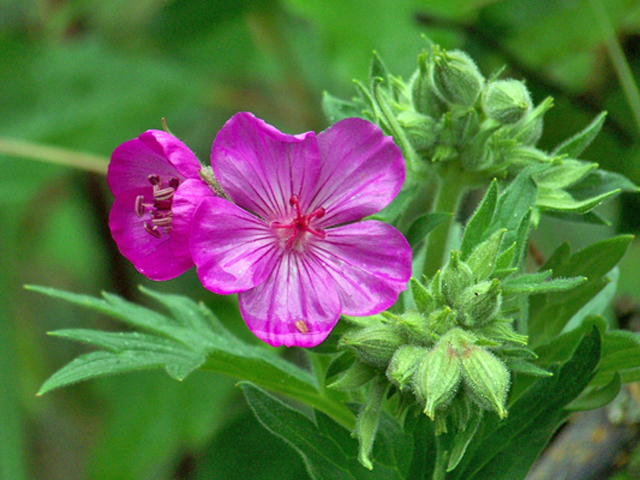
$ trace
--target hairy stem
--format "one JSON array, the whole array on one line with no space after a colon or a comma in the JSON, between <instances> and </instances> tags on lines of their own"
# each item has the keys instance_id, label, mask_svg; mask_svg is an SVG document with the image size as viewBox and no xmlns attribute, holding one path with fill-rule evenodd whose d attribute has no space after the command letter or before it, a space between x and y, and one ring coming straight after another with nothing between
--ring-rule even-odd
<instances>
[{"instance_id":1,"label":"hairy stem","mask_svg":"<svg viewBox=\"0 0 640 480\"><path fill-rule=\"evenodd\" d=\"M433 276L443 265L446 260L445 256L450 230L454 224L460 201L466 190L466 184L463 173L455 165L451 164L442 169L440 177L441 180L435 202L433 212L442 213L452 213L452 217L430 233L427 238L423 274L428 277Z\"/></svg>"}]
</instances>

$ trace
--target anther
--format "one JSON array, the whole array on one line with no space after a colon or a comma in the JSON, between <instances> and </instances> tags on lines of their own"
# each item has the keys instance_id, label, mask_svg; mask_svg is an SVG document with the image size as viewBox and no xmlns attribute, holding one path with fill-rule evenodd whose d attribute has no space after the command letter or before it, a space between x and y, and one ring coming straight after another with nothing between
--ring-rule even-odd
<instances>
[{"instance_id":1,"label":"anther","mask_svg":"<svg viewBox=\"0 0 640 480\"><path fill-rule=\"evenodd\" d=\"M168 226L172 224L172 218L169 216L165 216L167 217L162 217L152 218L152 222L154 226L160 227L164 227Z\"/></svg>"},{"instance_id":2,"label":"anther","mask_svg":"<svg viewBox=\"0 0 640 480\"><path fill-rule=\"evenodd\" d=\"M148 180L151 185L158 185L162 182L161 181L160 177L156 174L151 174L148 176Z\"/></svg>"},{"instance_id":3,"label":"anther","mask_svg":"<svg viewBox=\"0 0 640 480\"><path fill-rule=\"evenodd\" d=\"M170 187L176 189L177 189L180 183L179 179L175 177L171 177L168 182Z\"/></svg>"},{"instance_id":4,"label":"anther","mask_svg":"<svg viewBox=\"0 0 640 480\"><path fill-rule=\"evenodd\" d=\"M135 212L138 217L143 217L143 216L145 212L144 197L143 195L140 195L136 197L135 204Z\"/></svg>"},{"instance_id":5,"label":"anther","mask_svg":"<svg viewBox=\"0 0 640 480\"><path fill-rule=\"evenodd\" d=\"M167 201L171 199L174 195L175 189L171 187L167 187L165 188L159 189L153 192L154 198L157 202Z\"/></svg>"},{"instance_id":6,"label":"anther","mask_svg":"<svg viewBox=\"0 0 640 480\"><path fill-rule=\"evenodd\" d=\"M161 233L154 224L152 227L149 223L145 222L143 226L144 226L145 231L150 234L156 238L161 238Z\"/></svg>"}]
</instances>

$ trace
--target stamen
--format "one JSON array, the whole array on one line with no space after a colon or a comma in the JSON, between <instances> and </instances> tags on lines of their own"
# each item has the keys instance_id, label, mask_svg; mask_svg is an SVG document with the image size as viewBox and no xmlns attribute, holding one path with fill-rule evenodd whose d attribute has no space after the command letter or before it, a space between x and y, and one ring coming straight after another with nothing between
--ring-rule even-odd
<instances>
[{"instance_id":1,"label":"stamen","mask_svg":"<svg viewBox=\"0 0 640 480\"><path fill-rule=\"evenodd\" d=\"M148 176L148 180L151 185L158 185L162 182L161 181L160 177L156 174L151 174Z\"/></svg>"},{"instance_id":2,"label":"stamen","mask_svg":"<svg viewBox=\"0 0 640 480\"><path fill-rule=\"evenodd\" d=\"M294 325L300 333L306 334L309 333L309 328L307 324L304 320L297 320Z\"/></svg>"},{"instance_id":3,"label":"stamen","mask_svg":"<svg viewBox=\"0 0 640 480\"><path fill-rule=\"evenodd\" d=\"M177 189L180 183L179 179L175 177L171 177L168 182L170 187L176 189Z\"/></svg>"},{"instance_id":4,"label":"stamen","mask_svg":"<svg viewBox=\"0 0 640 480\"><path fill-rule=\"evenodd\" d=\"M145 212L144 195L140 195L136 197L135 204L135 212L137 216L141 218L144 214Z\"/></svg>"},{"instance_id":5,"label":"stamen","mask_svg":"<svg viewBox=\"0 0 640 480\"><path fill-rule=\"evenodd\" d=\"M170 200L173 196L175 191L175 189L171 187L167 187L165 188L159 189L154 191L153 196L154 194L154 199L159 202L166 201Z\"/></svg>"},{"instance_id":6,"label":"stamen","mask_svg":"<svg viewBox=\"0 0 640 480\"><path fill-rule=\"evenodd\" d=\"M161 238L161 233L154 224L152 227L149 223L145 222L143 226L144 226L145 231L150 234L156 238Z\"/></svg>"},{"instance_id":7,"label":"stamen","mask_svg":"<svg viewBox=\"0 0 640 480\"><path fill-rule=\"evenodd\" d=\"M154 226L163 227L169 226L171 225L173 220L171 216L165 216L167 217L162 217L152 218L152 222Z\"/></svg>"}]
</instances>

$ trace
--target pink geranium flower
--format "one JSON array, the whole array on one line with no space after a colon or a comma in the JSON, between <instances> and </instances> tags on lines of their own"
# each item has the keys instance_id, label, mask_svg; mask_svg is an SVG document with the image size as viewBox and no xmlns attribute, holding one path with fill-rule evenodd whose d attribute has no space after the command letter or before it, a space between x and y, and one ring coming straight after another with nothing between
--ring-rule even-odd
<instances>
[{"instance_id":1,"label":"pink geranium flower","mask_svg":"<svg viewBox=\"0 0 640 480\"><path fill-rule=\"evenodd\" d=\"M193 212L199 200L213 194L198 175L201 165L193 153L180 141L164 131L149 130L137 137L118 146L112 154L107 176L109 186L115 198L109 217L109 225L114 239L121 253L132 263L139 272L153 280L165 280L176 277L193 266L188 243L188 233Z\"/></svg>"},{"instance_id":2,"label":"pink geranium flower","mask_svg":"<svg viewBox=\"0 0 640 480\"><path fill-rule=\"evenodd\" d=\"M221 294L237 293L243 318L255 336L274 346L281 345L311 347L323 341L336 323L341 313L358 316L376 314L392 305L409 280L411 271L411 250L406 240L396 229L382 222L362 219L379 211L391 202L401 188L405 174L404 161L397 146L372 123L356 118L342 120L317 136L312 132L294 136L284 134L248 113L238 113L228 121L218 134L212 148L211 165L219 184L231 201L210 196L202 201L195 211L190 241L192 257L203 285L211 291Z\"/></svg>"}]
</instances>

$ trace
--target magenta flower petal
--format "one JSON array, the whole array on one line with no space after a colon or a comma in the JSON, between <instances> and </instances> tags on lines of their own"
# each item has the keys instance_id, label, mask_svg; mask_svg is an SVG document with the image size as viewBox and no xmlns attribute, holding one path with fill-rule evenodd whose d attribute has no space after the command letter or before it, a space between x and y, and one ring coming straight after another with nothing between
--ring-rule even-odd
<instances>
[{"instance_id":1,"label":"magenta flower petal","mask_svg":"<svg viewBox=\"0 0 640 480\"><path fill-rule=\"evenodd\" d=\"M282 256L267 281L252 289L242 292L238 295L241 313L248 327L257 337L273 346L279 345L309 347L316 346L326 338L340 317L340 301L334 283L328 273L313 257L299 254L295 252L288 252Z\"/></svg>"},{"instance_id":2,"label":"magenta flower petal","mask_svg":"<svg viewBox=\"0 0 640 480\"><path fill-rule=\"evenodd\" d=\"M359 118L349 118L338 122L317 136L322 162L322 169L314 199L309 208L313 210L322 206L327 212L321 223L323 227L356 221L380 211L390 203L400 190L405 178L405 165L400 149L394 144L391 136L385 136L378 126Z\"/></svg>"},{"instance_id":3,"label":"magenta flower petal","mask_svg":"<svg viewBox=\"0 0 640 480\"><path fill-rule=\"evenodd\" d=\"M198 172L201 166L198 160L186 145L176 138L164 132L155 130L150 130L145 132L137 138L126 142L117 147L112 154L108 169L107 180L112 193L117 197L119 193L144 186L149 186L148 177L151 172L163 178L175 177L182 181L186 178L198 178Z\"/></svg>"},{"instance_id":4,"label":"magenta flower petal","mask_svg":"<svg viewBox=\"0 0 640 480\"><path fill-rule=\"evenodd\" d=\"M189 241L191 228L195 211L199 204L206 198L217 198L209 186L199 179L186 179L179 187L175 193L172 206L173 218L171 234L171 248L174 255L179 258L184 256L191 258Z\"/></svg>"},{"instance_id":5,"label":"magenta flower petal","mask_svg":"<svg viewBox=\"0 0 640 480\"><path fill-rule=\"evenodd\" d=\"M322 242L316 242L311 251L325 267L337 285L342 307L342 313L349 315L362 316L375 314L391 306L397 298L399 293L405 289L411 275L411 250L409 244L401 233L391 226L381 222L370 220L338 227L327 230L327 238Z\"/></svg>"},{"instance_id":6,"label":"magenta flower petal","mask_svg":"<svg viewBox=\"0 0 640 480\"><path fill-rule=\"evenodd\" d=\"M191 235L191 254L197 266L198 276L205 287L216 293L223 294L234 293L252 288L266 281L282 253L276 242L277 238L272 229L262 220L226 200L219 198L207 198L200 204L195 213Z\"/></svg>"},{"instance_id":7,"label":"magenta flower petal","mask_svg":"<svg viewBox=\"0 0 640 480\"><path fill-rule=\"evenodd\" d=\"M205 199L196 210L190 236L191 255L205 287L217 293L237 293L243 318L254 334L271 345L314 346L326 338L342 312L354 315L371 315L389 307L406 287L411 268L411 251L406 241L397 230L380 222L368 221L344 225L375 213L386 206L400 190L405 174L404 163L400 151L378 127L361 119L345 119L317 136L312 132L295 136L285 135L248 113L240 113L231 118L219 132L212 149L211 164L221 187L236 205L221 199Z\"/></svg>"},{"instance_id":8,"label":"magenta flower petal","mask_svg":"<svg viewBox=\"0 0 640 480\"><path fill-rule=\"evenodd\" d=\"M228 197L237 204L267 220L277 220L287 215L290 209L289 201L293 193L306 200L315 188L320 170L320 160L315 134L311 132L295 136L283 134L273 127L249 113L242 112L233 116L218 133L212 147L211 164L217 179Z\"/></svg>"},{"instance_id":9,"label":"magenta flower petal","mask_svg":"<svg viewBox=\"0 0 640 480\"><path fill-rule=\"evenodd\" d=\"M109 225L113 237L120 251L134 266L140 273L153 280L166 280L176 277L194 265L188 250L174 254L170 244L170 238L167 234L157 238L149 234L144 227L145 220L136 215L133 207L138 193L142 194L145 190L131 190L116 197L111 209L109 217Z\"/></svg>"},{"instance_id":10,"label":"magenta flower petal","mask_svg":"<svg viewBox=\"0 0 640 480\"><path fill-rule=\"evenodd\" d=\"M122 254L133 263L137 270L152 280L165 280L178 276L193 265L188 242L191 216L200 200L199 196L213 194L199 177L200 164L194 154L181 142L171 135L161 131L149 130L137 138L124 143L114 150L108 170L107 181L115 197L109 219L112 235ZM175 196L183 198L178 205L174 205Z\"/></svg>"}]
</instances>

